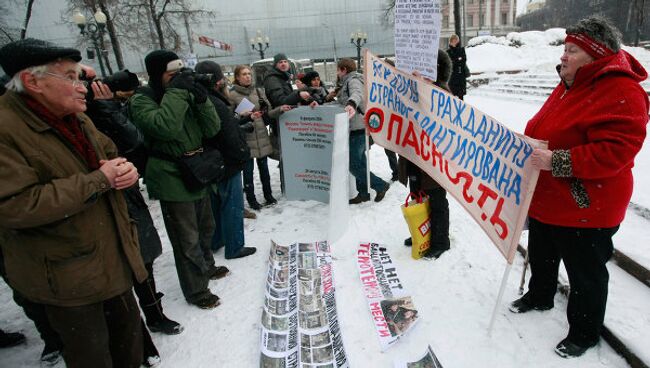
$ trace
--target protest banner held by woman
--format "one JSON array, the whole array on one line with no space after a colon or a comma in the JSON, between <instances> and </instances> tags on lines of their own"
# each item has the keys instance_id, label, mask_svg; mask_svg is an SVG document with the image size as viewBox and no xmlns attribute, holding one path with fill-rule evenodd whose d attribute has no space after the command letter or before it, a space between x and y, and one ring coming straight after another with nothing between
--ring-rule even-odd
<instances>
[{"instance_id":1,"label":"protest banner held by woman","mask_svg":"<svg viewBox=\"0 0 650 368\"><path fill-rule=\"evenodd\" d=\"M557 67L561 81L538 113L528 122L525 132L530 137L548 141L548 149L536 149L531 156L532 165L541 171L529 211L529 240L528 247L532 274L528 292L509 306L512 312L519 313L552 308L557 285L559 262L563 261L569 277L570 289L567 316L569 324L568 336L555 347L556 353L563 357L577 357L598 343L605 313L609 277L606 264L613 252L612 239L624 217L632 192L633 181L631 168L645 138L649 104L647 95L638 83L647 78L647 72L635 58L621 48L621 34L606 18L594 16L579 21L575 26L567 28L564 52Z\"/></svg>"}]
</instances>

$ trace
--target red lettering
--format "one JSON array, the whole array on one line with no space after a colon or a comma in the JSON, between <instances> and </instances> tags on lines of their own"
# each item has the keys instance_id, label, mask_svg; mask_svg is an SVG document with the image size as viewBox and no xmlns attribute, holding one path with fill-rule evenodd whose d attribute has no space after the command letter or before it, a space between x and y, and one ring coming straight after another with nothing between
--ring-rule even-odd
<instances>
[{"instance_id":1,"label":"red lettering","mask_svg":"<svg viewBox=\"0 0 650 368\"><path fill-rule=\"evenodd\" d=\"M497 197L497 193L492 190L488 187L486 186L482 183L481 182L478 186L478 190L482 192L481 196L480 197L477 202L478 206L482 209L488 196L489 198L496 199Z\"/></svg>"},{"instance_id":2,"label":"red lettering","mask_svg":"<svg viewBox=\"0 0 650 368\"><path fill-rule=\"evenodd\" d=\"M467 203L473 203L474 197L469 194L469 190L473 181L473 177L467 172L459 171L456 177L452 177L449 171L449 165L447 161L445 161L445 170L446 174L450 181L454 184L458 184L461 178L465 179L464 180L463 187L463 194L462 192L464 198Z\"/></svg>"},{"instance_id":3,"label":"red lettering","mask_svg":"<svg viewBox=\"0 0 650 368\"><path fill-rule=\"evenodd\" d=\"M388 141L390 141L392 136L393 130L394 125L397 124L397 132L395 138L395 143L399 145L400 144L399 140L400 140L403 123L403 118L399 115L395 114L391 114L389 122L389 128L387 138Z\"/></svg>"},{"instance_id":4,"label":"red lettering","mask_svg":"<svg viewBox=\"0 0 650 368\"><path fill-rule=\"evenodd\" d=\"M431 156L429 152L425 152L425 147L429 145L431 142L429 137L426 133L426 131L422 130L420 136L421 156L424 161L428 161ZM426 144L425 142L426 139Z\"/></svg>"},{"instance_id":5,"label":"red lettering","mask_svg":"<svg viewBox=\"0 0 650 368\"><path fill-rule=\"evenodd\" d=\"M491 224L496 227L497 226L501 228L501 233L495 229L498 235L501 239L505 239L508 234L508 229L507 225L499 216L501 212L504 202L504 198L499 198L495 211L490 219Z\"/></svg>"},{"instance_id":6,"label":"red lettering","mask_svg":"<svg viewBox=\"0 0 650 368\"><path fill-rule=\"evenodd\" d=\"M420 150L418 145L417 138L415 132L413 128L413 124L410 120L408 123L407 131L403 141L402 142L402 147L406 147L408 145L414 148L416 155L420 155Z\"/></svg>"}]
</instances>

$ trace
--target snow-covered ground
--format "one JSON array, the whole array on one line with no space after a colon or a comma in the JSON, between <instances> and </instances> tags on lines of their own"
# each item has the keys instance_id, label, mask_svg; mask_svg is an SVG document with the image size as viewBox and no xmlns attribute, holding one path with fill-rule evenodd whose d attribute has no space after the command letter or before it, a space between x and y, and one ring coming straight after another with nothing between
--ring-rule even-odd
<instances>
[{"instance_id":1,"label":"snow-covered ground","mask_svg":"<svg viewBox=\"0 0 650 368\"><path fill-rule=\"evenodd\" d=\"M554 354L553 347L567 334L566 299L558 294L554 310L517 315L507 312L507 303L516 298L523 259L516 259L491 338L487 336L487 327L505 265L504 259L477 225L454 200L450 198L452 249L436 261L414 261L402 243L409 236L399 206L407 195L406 188L395 182L381 203L369 202L351 207L350 231L333 249L339 320L350 367L392 367L393 359L411 359L421 355L430 343L444 367L626 367L627 363L603 342L579 359L565 360ZM245 259L225 261L222 250L215 255L218 264L225 264L233 271L227 278L211 282L211 289L221 297L223 304L214 310L201 310L186 303L179 288L171 249L164 228L158 203L150 202L151 210L164 244L163 254L155 263L157 283L165 295L163 303L167 315L185 325L185 332L176 336L153 335L162 357L162 367L258 367L260 321L264 300L268 253L271 239L284 244L299 241L308 242L327 239L328 206L314 202L291 202L279 197L279 204L259 212L257 220L246 220L246 244L258 247L258 253ZM354 251L361 240L384 243L398 264L403 282L412 295L422 318L408 335L386 352L381 353L358 277ZM650 291L611 264L610 294L606 323L649 364L650 360L647 344L650 338ZM561 46L527 45L517 48L493 44L487 44L467 49L472 72L518 69L546 68L557 61L561 52ZM0 351L0 367L36 367L43 346L32 324L13 302L9 288L0 281L0 328L11 331L21 331L27 335L28 344ZM496 99L474 96L470 93L465 100L520 132L541 105L508 99ZM636 259L644 259L646 267L650 266L650 231L646 220L628 210L628 216L614 240L617 247ZM646 145L637 158L633 201L650 208L650 148ZM382 148L374 146L371 150L371 166L374 172L387 180L391 176ZM274 160L270 162L274 192L279 194L279 175ZM650 69L650 51L635 50L646 67ZM522 38L544 39L533 35L523 34Z\"/></svg>"}]
</instances>

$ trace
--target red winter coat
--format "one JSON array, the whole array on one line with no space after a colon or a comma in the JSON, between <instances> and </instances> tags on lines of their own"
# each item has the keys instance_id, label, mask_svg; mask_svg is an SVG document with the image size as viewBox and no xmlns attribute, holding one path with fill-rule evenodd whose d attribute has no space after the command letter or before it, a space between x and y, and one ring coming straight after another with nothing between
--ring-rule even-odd
<instances>
[{"instance_id":1,"label":"red winter coat","mask_svg":"<svg viewBox=\"0 0 650 368\"><path fill-rule=\"evenodd\" d=\"M540 110L527 124L525 135L549 142L549 149L554 151L554 161L559 150L568 150L564 156L568 165L563 168L569 177L552 176L555 171L541 171L529 211L529 216L544 223L561 226L589 228L614 227L622 222L632 193L633 179L631 170L634 164L634 158L641 148L645 138L649 106L648 96L638 83L647 78L647 72L633 56L622 50L617 54L597 60L578 69L573 85L568 89L563 82L558 85Z\"/></svg>"}]
</instances>

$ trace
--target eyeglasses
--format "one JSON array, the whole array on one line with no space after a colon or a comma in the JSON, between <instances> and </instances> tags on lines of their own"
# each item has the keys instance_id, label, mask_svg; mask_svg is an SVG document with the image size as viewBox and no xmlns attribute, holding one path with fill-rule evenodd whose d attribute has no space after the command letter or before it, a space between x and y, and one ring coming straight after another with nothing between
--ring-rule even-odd
<instances>
[{"instance_id":1,"label":"eyeglasses","mask_svg":"<svg viewBox=\"0 0 650 368\"><path fill-rule=\"evenodd\" d=\"M70 82L74 88L81 86L85 87L83 88L88 88L89 82L84 80L74 79L57 74L49 72L45 72L42 74L46 74L48 75L56 78L62 80Z\"/></svg>"}]
</instances>

